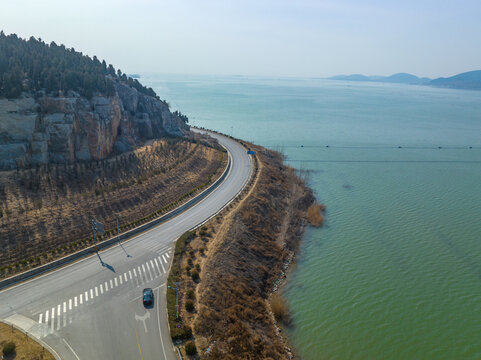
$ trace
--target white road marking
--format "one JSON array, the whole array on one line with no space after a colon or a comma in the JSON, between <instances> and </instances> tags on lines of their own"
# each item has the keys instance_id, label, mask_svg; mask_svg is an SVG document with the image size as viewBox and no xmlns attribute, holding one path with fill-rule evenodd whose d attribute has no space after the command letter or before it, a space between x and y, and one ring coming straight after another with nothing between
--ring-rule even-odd
<instances>
[{"instance_id":1,"label":"white road marking","mask_svg":"<svg viewBox=\"0 0 481 360\"><path fill-rule=\"evenodd\" d=\"M73 349L65 339L62 339L67 346L74 355L75 356L77 360L81 360L80 359Z\"/></svg>"},{"instance_id":2,"label":"white road marking","mask_svg":"<svg viewBox=\"0 0 481 360\"><path fill-rule=\"evenodd\" d=\"M87 303L88 299L88 291L85 291L85 300Z\"/></svg>"},{"instance_id":3,"label":"white road marking","mask_svg":"<svg viewBox=\"0 0 481 360\"><path fill-rule=\"evenodd\" d=\"M169 250L169 253L165 253L165 256L168 258L170 258L169 254L170 252Z\"/></svg>"},{"instance_id":4,"label":"white road marking","mask_svg":"<svg viewBox=\"0 0 481 360\"><path fill-rule=\"evenodd\" d=\"M165 263L167 264L168 262L165 258L163 254L162 257Z\"/></svg>"},{"instance_id":5,"label":"white road marking","mask_svg":"<svg viewBox=\"0 0 481 360\"><path fill-rule=\"evenodd\" d=\"M79 297L80 303L81 306L83 303L83 294L80 294L80 299Z\"/></svg>"},{"instance_id":6,"label":"white road marking","mask_svg":"<svg viewBox=\"0 0 481 360\"><path fill-rule=\"evenodd\" d=\"M152 270L154 273L155 276L155 269L154 264L152 260L150 260L150 265L151 263Z\"/></svg>"},{"instance_id":7,"label":"white road marking","mask_svg":"<svg viewBox=\"0 0 481 360\"><path fill-rule=\"evenodd\" d=\"M128 271L130 279L131 281L132 279L132 275L131 270Z\"/></svg>"},{"instance_id":8,"label":"white road marking","mask_svg":"<svg viewBox=\"0 0 481 360\"><path fill-rule=\"evenodd\" d=\"M45 320L46 324L48 324L49 318L49 310L47 310L46 313Z\"/></svg>"},{"instance_id":9,"label":"white road marking","mask_svg":"<svg viewBox=\"0 0 481 360\"><path fill-rule=\"evenodd\" d=\"M142 280L142 275L141 270L139 265L138 267L137 270L138 268L139 278L139 279L142 284L143 278Z\"/></svg>"},{"instance_id":10,"label":"white road marking","mask_svg":"<svg viewBox=\"0 0 481 360\"><path fill-rule=\"evenodd\" d=\"M51 320L52 318L51 325L51 332L55 331L54 330L54 322L55 312L55 308L52 308L51 315Z\"/></svg>"},{"instance_id":11,"label":"white road marking","mask_svg":"<svg viewBox=\"0 0 481 360\"><path fill-rule=\"evenodd\" d=\"M160 269L159 264L156 258L155 257L154 261L159 272L159 274L162 274L162 271Z\"/></svg>"},{"instance_id":12,"label":"white road marking","mask_svg":"<svg viewBox=\"0 0 481 360\"><path fill-rule=\"evenodd\" d=\"M124 279L126 283L128 281L127 277L127 273L126 272L122 275L124 275Z\"/></svg>"},{"instance_id":13,"label":"white road marking","mask_svg":"<svg viewBox=\"0 0 481 360\"><path fill-rule=\"evenodd\" d=\"M118 285L118 283L117 278L114 278L114 283L116 288Z\"/></svg>"},{"instance_id":14,"label":"white road marking","mask_svg":"<svg viewBox=\"0 0 481 360\"><path fill-rule=\"evenodd\" d=\"M159 262L162 266L162 260L161 256L158 256Z\"/></svg>"},{"instance_id":15,"label":"white road marking","mask_svg":"<svg viewBox=\"0 0 481 360\"><path fill-rule=\"evenodd\" d=\"M99 285L100 289L100 293L103 294L104 290L103 289L103 284L101 284Z\"/></svg>"},{"instance_id":16,"label":"white road marking","mask_svg":"<svg viewBox=\"0 0 481 360\"><path fill-rule=\"evenodd\" d=\"M136 269L134 267L133 272L135 277L137 277Z\"/></svg>"},{"instance_id":17,"label":"white road marking","mask_svg":"<svg viewBox=\"0 0 481 360\"><path fill-rule=\"evenodd\" d=\"M57 325L56 329L59 330L60 328L60 320L61 308L61 304L58 304L57 311Z\"/></svg>"},{"instance_id":18,"label":"white road marking","mask_svg":"<svg viewBox=\"0 0 481 360\"><path fill-rule=\"evenodd\" d=\"M146 272L144 264L142 264L142 268L144 273Z\"/></svg>"},{"instance_id":19,"label":"white road marking","mask_svg":"<svg viewBox=\"0 0 481 360\"><path fill-rule=\"evenodd\" d=\"M143 323L144 327L145 333L148 333L148 329L146 324L145 321L150 318L150 312L146 311L146 313L142 316L140 316L135 313L135 320L137 321L141 321Z\"/></svg>"},{"instance_id":20,"label":"white road marking","mask_svg":"<svg viewBox=\"0 0 481 360\"><path fill-rule=\"evenodd\" d=\"M63 312L65 313L67 309L67 305L66 302L63 302Z\"/></svg>"},{"instance_id":21,"label":"white road marking","mask_svg":"<svg viewBox=\"0 0 481 360\"><path fill-rule=\"evenodd\" d=\"M146 262L147 269L150 275L150 280L153 280L152 272L151 272L148 262Z\"/></svg>"},{"instance_id":22,"label":"white road marking","mask_svg":"<svg viewBox=\"0 0 481 360\"><path fill-rule=\"evenodd\" d=\"M74 299L74 307L77 307L78 305L77 300L77 296L75 296Z\"/></svg>"},{"instance_id":23,"label":"white road marking","mask_svg":"<svg viewBox=\"0 0 481 360\"><path fill-rule=\"evenodd\" d=\"M72 310L72 299L69 299L69 310Z\"/></svg>"},{"instance_id":24,"label":"white road marking","mask_svg":"<svg viewBox=\"0 0 481 360\"><path fill-rule=\"evenodd\" d=\"M160 322L161 324L159 312L159 307L161 307L157 305L156 307L157 309L157 316L158 322L157 320L159 330L159 334L162 347L163 355L164 355L164 359L167 359L164 347L162 336L161 327ZM159 298L160 290L160 286L157 290L157 298Z\"/></svg>"},{"instance_id":25,"label":"white road marking","mask_svg":"<svg viewBox=\"0 0 481 360\"><path fill-rule=\"evenodd\" d=\"M166 271L163 264L161 262L161 266L162 268L164 273L166 273Z\"/></svg>"},{"instance_id":26,"label":"white road marking","mask_svg":"<svg viewBox=\"0 0 481 360\"><path fill-rule=\"evenodd\" d=\"M122 286L123 282L122 275L119 276L119 281Z\"/></svg>"},{"instance_id":27,"label":"white road marking","mask_svg":"<svg viewBox=\"0 0 481 360\"><path fill-rule=\"evenodd\" d=\"M99 287L95 286L95 296L98 297L98 288Z\"/></svg>"},{"instance_id":28,"label":"white road marking","mask_svg":"<svg viewBox=\"0 0 481 360\"><path fill-rule=\"evenodd\" d=\"M42 324L43 317L43 313L40 313L39 315L39 319L38 323L41 324Z\"/></svg>"},{"instance_id":29,"label":"white road marking","mask_svg":"<svg viewBox=\"0 0 481 360\"><path fill-rule=\"evenodd\" d=\"M107 281L104 283L105 287L105 291L108 291L109 290Z\"/></svg>"},{"instance_id":30,"label":"white road marking","mask_svg":"<svg viewBox=\"0 0 481 360\"><path fill-rule=\"evenodd\" d=\"M110 288L113 288L113 281L114 280L110 279Z\"/></svg>"},{"instance_id":31,"label":"white road marking","mask_svg":"<svg viewBox=\"0 0 481 360\"><path fill-rule=\"evenodd\" d=\"M94 295L93 294L93 288L91 288L90 291L90 299L93 299Z\"/></svg>"}]
</instances>

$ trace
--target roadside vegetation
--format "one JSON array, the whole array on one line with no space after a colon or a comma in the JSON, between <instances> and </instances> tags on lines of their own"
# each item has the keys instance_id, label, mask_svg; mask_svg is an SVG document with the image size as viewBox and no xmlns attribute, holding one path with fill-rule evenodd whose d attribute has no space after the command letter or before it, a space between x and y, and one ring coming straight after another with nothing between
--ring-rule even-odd
<instances>
[{"instance_id":1,"label":"roadside vegetation","mask_svg":"<svg viewBox=\"0 0 481 360\"><path fill-rule=\"evenodd\" d=\"M177 242L167 293L169 318L172 338L184 340L183 354L188 356L193 343L195 347L195 357L209 359L289 359L292 354L279 330L279 323L289 326L290 318L286 302L274 291L295 253L306 222L307 210L314 200L312 193L293 169L284 165L280 154L247 144L246 146L256 151L257 157L255 175L250 184L239 197L218 215L193 232L184 234ZM179 320L175 315L175 298L174 281L179 283Z\"/></svg>"},{"instance_id":2,"label":"roadside vegetation","mask_svg":"<svg viewBox=\"0 0 481 360\"><path fill-rule=\"evenodd\" d=\"M175 208L205 188L221 175L227 163L227 156L215 141L199 136L189 139L174 138L154 141L134 151L105 160L70 164L50 164L29 169L0 172L0 249L2 253L0 260L0 278L40 265L93 244L92 234L89 221L92 217L105 225L106 234L98 237L99 242L117 235L117 227L115 213L119 215L120 232L134 228Z\"/></svg>"},{"instance_id":3,"label":"roadside vegetation","mask_svg":"<svg viewBox=\"0 0 481 360\"><path fill-rule=\"evenodd\" d=\"M0 322L0 346L1 354L5 360L13 359L36 360L55 360L54 356L49 351L45 349L37 342L11 326Z\"/></svg>"}]
</instances>

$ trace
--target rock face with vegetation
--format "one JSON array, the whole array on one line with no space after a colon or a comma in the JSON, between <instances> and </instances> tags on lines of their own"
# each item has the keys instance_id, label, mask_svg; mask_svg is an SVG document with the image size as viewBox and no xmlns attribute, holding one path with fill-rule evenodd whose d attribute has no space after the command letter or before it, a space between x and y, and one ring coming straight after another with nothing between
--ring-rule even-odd
<instances>
[{"instance_id":1,"label":"rock face with vegetation","mask_svg":"<svg viewBox=\"0 0 481 360\"><path fill-rule=\"evenodd\" d=\"M48 45L34 38L25 41L13 35L7 36L0 32L0 169L34 166L38 164L72 162L104 159L115 152L120 153L131 150L146 140L168 136L181 136L188 132L187 117L177 112L171 112L167 103L159 99L151 88L145 88L135 79L129 78L106 63L53 43Z\"/></svg>"}]
</instances>

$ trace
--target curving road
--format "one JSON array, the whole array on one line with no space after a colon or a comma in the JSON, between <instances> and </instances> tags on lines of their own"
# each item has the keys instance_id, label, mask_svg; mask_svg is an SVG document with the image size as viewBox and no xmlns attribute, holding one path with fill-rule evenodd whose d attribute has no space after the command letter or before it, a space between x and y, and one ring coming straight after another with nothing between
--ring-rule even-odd
<instances>
[{"instance_id":1,"label":"curving road","mask_svg":"<svg viewBox=\"0 0 481 360\"><path fill-rule=\"evenodd\" d=\"M251 160L242 146L233 140L220 135L209 133L227 148L231 157L232 168L223 183L206 198L176 217L130 240L52 272L0 291L0 319L15 324L52 347L59 358L67 360L89 359L142 359L176 359L168 328L165 297L166 291L166 281L172 257L173 243L182 233L196 226L215 214L237 195L249 179L252 169ZM141 296L144 287L154 288L154 307L147 309L142 305Z\"/></svg>"}]
</instances>

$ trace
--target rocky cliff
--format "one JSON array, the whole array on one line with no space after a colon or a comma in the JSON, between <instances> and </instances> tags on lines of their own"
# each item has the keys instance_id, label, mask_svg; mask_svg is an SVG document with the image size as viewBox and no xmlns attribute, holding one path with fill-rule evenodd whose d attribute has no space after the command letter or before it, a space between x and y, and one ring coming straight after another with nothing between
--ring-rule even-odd
<instances>
[{"instance_id":1,"label":"rocky cliff","mask_svg":"<svg viewBox=\"0 0 481 360\"><path fill-rule=\"evenodd\" d=\"M114 81L115 95L108 97L97 94L89 100L72 91L68 92L65 96L51 97L41 93L36 96L25 94L20 98L12 100L0 99L0 169L4 170L40 164L95 160L106 158L114 152L125 152L149 139L171 136L182 136L189 131L189 127L177 116L171 113L166 103L141 93L123 82Z\"/></svg>"}]
</instances>

